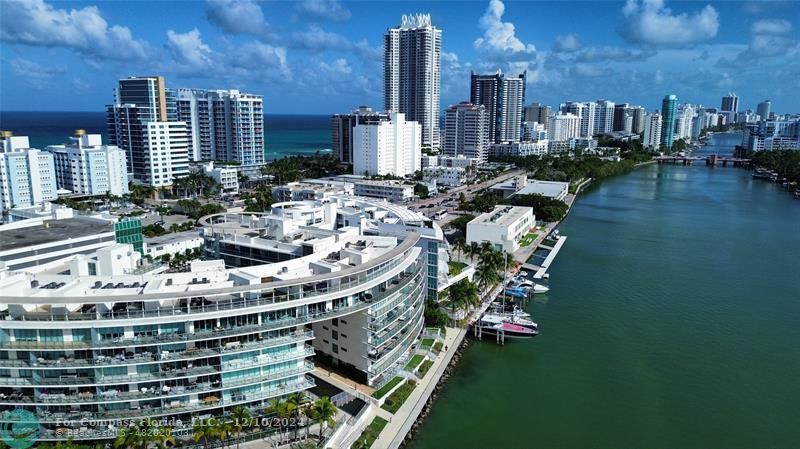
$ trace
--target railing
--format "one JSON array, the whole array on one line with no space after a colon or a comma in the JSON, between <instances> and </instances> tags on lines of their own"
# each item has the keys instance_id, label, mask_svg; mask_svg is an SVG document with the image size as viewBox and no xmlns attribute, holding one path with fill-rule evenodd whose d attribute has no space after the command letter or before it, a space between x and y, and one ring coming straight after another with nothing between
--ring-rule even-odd
<instances>
[{"instance_id":1,"label":"railing","mask_svg":"<svg viewBox=\"0 0 800 449\"><path fill-rule=\"evenodd\" d=\"M409 335L386 354L382 358L378 363L372 365L368 370L370 373L379 374L398 360L410 347L422 328L424 322L420 320L409 333Z\"/></svg>"}]
</instances>

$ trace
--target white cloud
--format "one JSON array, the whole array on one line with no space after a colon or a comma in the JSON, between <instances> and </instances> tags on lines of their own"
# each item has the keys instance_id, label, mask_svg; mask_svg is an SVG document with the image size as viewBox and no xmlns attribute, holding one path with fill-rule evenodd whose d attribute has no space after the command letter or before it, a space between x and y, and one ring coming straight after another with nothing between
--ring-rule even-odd
<instances>
[{"instance_id":1,"label":"white cloud","mask_svg":"<svg viewBox=\"0 0 800 449\"><path fill-rule=\"evenodd\" d=\"M556 52L571 52L579 50L583 46L577 35L573 34L568 34L566 35L557 36L555 42L553 49Z\"/></svg>"},{"instance_id":2,"label":"white cloud","mask_svg":"<svg viewBox=\"0 0 800 449\"><path fill-rule=\"evenodd\" d=\"M705 41L716 36L719 28L718 13L712 6L708 5L691 15L685 13L673 14L671 10L665 7L663 0L631 0L627 0L623 10L623 20L620 30L623 37L630 42L655 46L673 46Z\"/></svg>"},{"instance_id":3,"label":"white cloud","mask_svg":"<svg viewBox=\"0 0 800 449\"><path fill-rule=\"evenodd\" d=\"M753 23L751 27L751 32L754 34L785 34L791 32L792 26L789 21L782 19L762 19L764 20L759 20Z\"/></svg>"},{"instance_id":4,"label":"white cloud","mask_svg":"<svg viewBox=\"0 0 800 449\"><path fill-rule=\"evenodd\" d=\"M342 6L338 0L301 0L296 5L296 9L299 15L307 18L336 21L348 21L351 17L351 12Z\"/></svg>"},{"instance_id":5,"label":"white cloud","mask_svg":"<svg viewBox=\"0 0 800 449\"><path fill-rule=\"evenodd\" d=\"M8 62L13 72L26 83L32 87L39 89L44 89L51 86L51 81L56 75L61 76L66 72L62 67L44 66L29 60L20 58L17 58L6 62Z\"/></svg>"},{"instance_id":6,"label":"white cloud","mask_svg":"<svg viewBox=\"0 0 800 449\"><path fill-rule=\"evenodd\" d=\"M324 71L333 73L341 75L348 75L352 74L352 68L349 64L347 60L343 58L339 58L330 64L323 62L320 63L320 68Z\"/></svg>"},{"instance_id":7,"label":"white cloud","mask_svg":"<svg viewBox=\"0 0 800 449\"><path fill-rule=\"evenodd\" d=\"M238 47L235 51L237 52L236 56L232 56L230 62L232 66L244 69L253 70L262 73L271 72L282 77L287 77L292 75L288 65L286 48L278 47L258 42L250 42Z\"/></svg>"},{"instance_id":8,"label":"white cloud","mask_svg":"<svg viewBox=\"0 0 800 449\"><path fill-rule=\"evenodd\" d=\"M169 29L167 35L167 47L176 61L190 71L199 71L210 68L212 66L215 55L211 48L207 45L203 43L199 30L195 28L189 32L181 34Z\"/></svg>"},{"instance_id":9,"label":"white cloud","mask_svg":"<svg viewBox=\"0 0 800 449\"><path fill-rule=\"evenodd\" d=\"M646 59L654 55L656 52L652 50L633 50L609 46L602 46L600 47L591 47L581 51L575 55L575 60L581 62L601 62L606 61L629 62Z\"/></svg>"},{"instance_id":10,"label":"white cloud","mask_svg":"<svg viewBox=\"0 0 800 449\"><path fill-rule=\"evenodd\" d=\"M335 33L326 31L317 26L313 25L306 31L294 33L291 40L292 47L313 51L334 50L350 50L354 45L346 38Z\"/></svg>"},{"instance_id":11,"label":"white cloud","mask_svg":"<svg viewBox=\"0 0 800 449\"><path fill-rule=\"evenodd\" d=\"M653 83L657 85L661 85L664 81L664 77L663 73L661 69L659 69L654 72L653 79Z\"/></svg>"},{"instance_id":12,"label":"white cloud","mask_svg":"<svg viewBox=\"0 0 800 449\"><path fill-rule=\"evenodd\" d=\"M269 30L269 26L264 17L263 12L260 6L251 0L207 0L207 16L210 21L224 31L233 34L248 34L256 36L263 36L267 34Z\"/></svg>"},{"instance_id":13,"label":"white cloud","mask_svg":"<svg viewBox=\"0 0 800 449\"><path fill-rule=\"evenodd\" d=\"M85 55L117 60L144 60L149 54L151 50L146 41L134 39L129 28L117 25L109 26L97 7L89 6L79 9L57 9L42 0L24 0L20 1L3 1L0 17L0 40L7 42L34 46L67 48Z\"/></svg>"},{"instance_id":14,"label":"white cloud","mask_svg":"<svg viewBox=\"0 0 800 449\"><path fill-rule=\"evenodd\" d=\"M505 6L501 0L490 0L489 6L479 21L480 26L484 31L484 35L474 41L475 49L491 60L501 61L520 60L529 60L535 57L536 50L534 44L524 44L516 35L515 24L501 21L505 11Z\"/></svg>"}]
</instances>

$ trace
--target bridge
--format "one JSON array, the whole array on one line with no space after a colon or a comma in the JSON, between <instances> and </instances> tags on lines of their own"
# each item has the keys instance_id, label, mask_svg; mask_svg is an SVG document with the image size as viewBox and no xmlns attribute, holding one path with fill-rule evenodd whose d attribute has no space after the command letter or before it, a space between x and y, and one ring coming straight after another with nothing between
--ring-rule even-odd
<instances>
[{"instance_id":1,"label":"bridge","mask_svg":"<svg viewBox=\"0 0 800 449\"><path fill-rule=\"evenodd\" d=\"M743 167L750 166L751 163L751 159L720 156L716 154L713 154L706 157L692 156L661 156L654 158L658 164L687 165L693 165L694 162L705 161L706 166L714 166L721 165L724 167L730 164L735 167Z\"/></svg>"}]
</instances>

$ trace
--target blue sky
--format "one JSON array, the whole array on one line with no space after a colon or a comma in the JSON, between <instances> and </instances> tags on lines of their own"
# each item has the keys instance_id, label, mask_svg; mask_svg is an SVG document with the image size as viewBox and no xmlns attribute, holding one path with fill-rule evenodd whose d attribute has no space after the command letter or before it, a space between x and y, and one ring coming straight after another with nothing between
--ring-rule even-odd
<instances>
[{"instance_id":1,"label":"blue sky","mask_svg":"<svg viewBox=\"0 0 800 449\"><path fill-rule=\"evenodd\" d=\"M266 113L329 113L347 111L361 104L382 107L382 37L386 29L399 23L401 14L431 13L433 24L443 30L442 107L469 98L469 70L484 72L529 70L527 100L556 105L561 102L603 99L640 104L655 109L665 93L677 93L680 102L718 106L721 96L731 90L739 94L742 107L755 109L756 102L769 98L778 112L798 112L800 105L800 1L665 2L660 0L629 0L625 2L520 1L418 2L307 0L297 2L244 0L180 1L101 1L1 0L0 5L0 109L99 111L111 101L116 79L132 75L163 74L171 87L235 88L264 95Z\"/></svg>"}]
</instances>

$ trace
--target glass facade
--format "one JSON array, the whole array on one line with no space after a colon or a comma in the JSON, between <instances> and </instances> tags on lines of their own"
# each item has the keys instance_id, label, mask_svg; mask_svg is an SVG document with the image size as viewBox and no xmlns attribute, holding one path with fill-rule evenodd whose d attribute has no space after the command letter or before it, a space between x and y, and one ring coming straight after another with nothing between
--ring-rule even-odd
<instances>
[{"instance_id":1,"label":"glass facade","mask_svg":"<svg viewBox=\"0 0 800 449\"><path fill-rule=\"evenodd\" d=\"M137 219L127 219L114 224L115 236L116 243L133 244L134 250L143 255L143 240L141 220Z\"/></svg>"}]
</instances>

